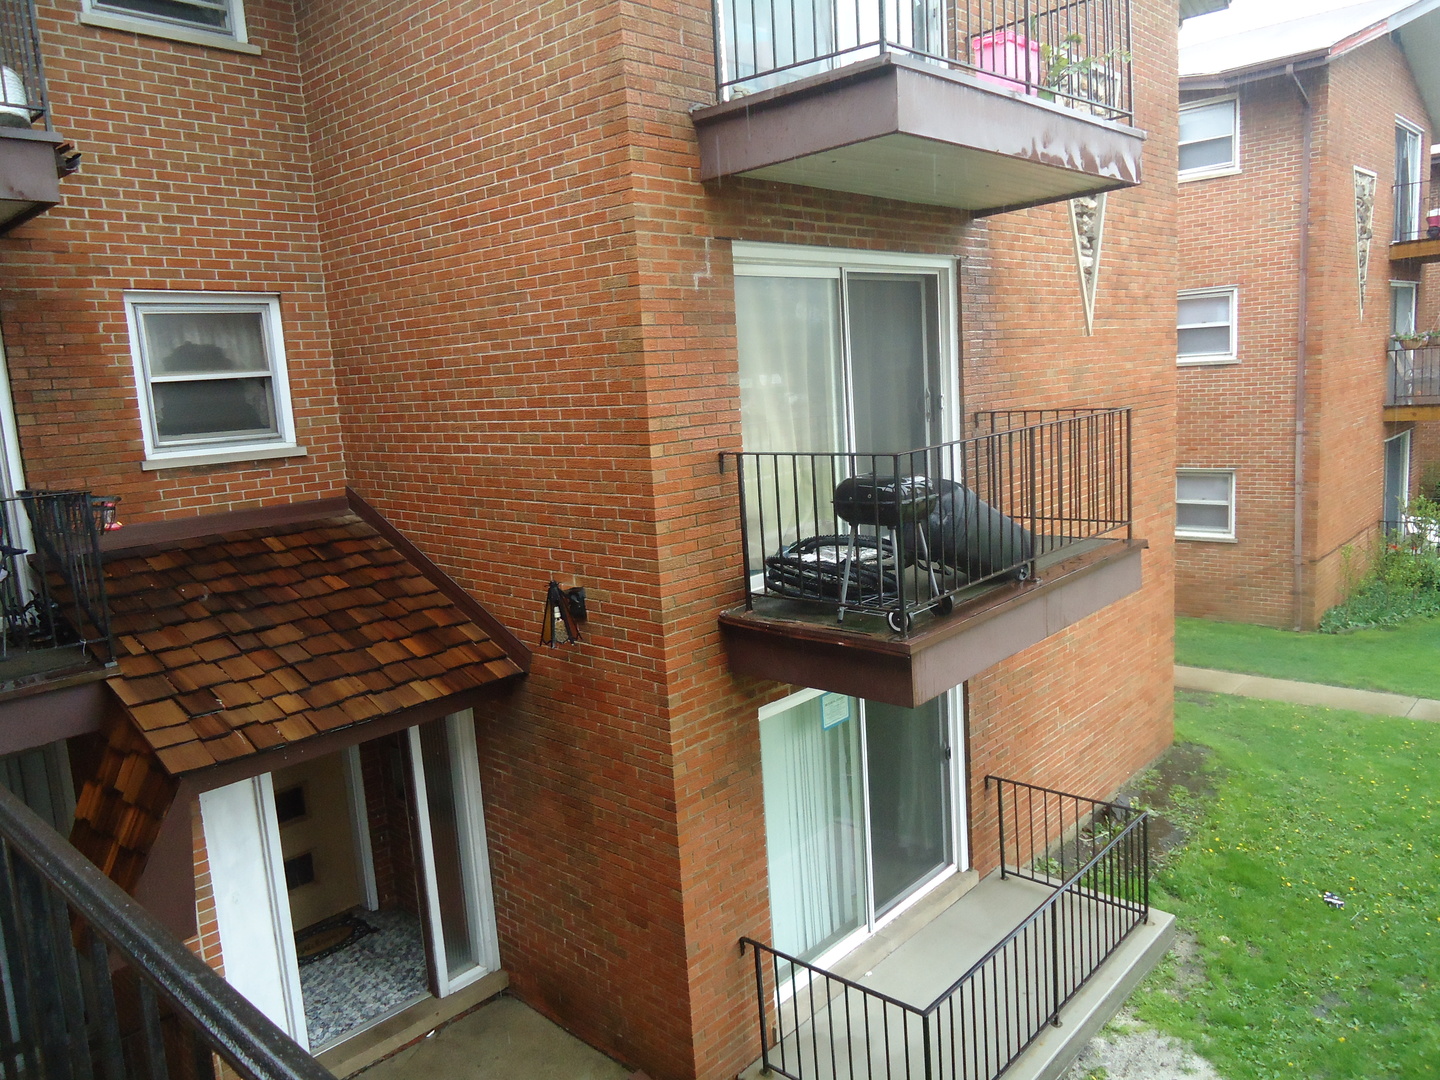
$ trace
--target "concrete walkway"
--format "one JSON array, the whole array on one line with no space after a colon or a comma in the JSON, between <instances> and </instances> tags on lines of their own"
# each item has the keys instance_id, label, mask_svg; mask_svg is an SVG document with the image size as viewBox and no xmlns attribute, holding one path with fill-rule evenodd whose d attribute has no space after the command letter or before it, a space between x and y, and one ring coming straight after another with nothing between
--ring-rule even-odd
<instances>
[{"instance_id":1,"label":"concrete walkway","mask_svg":"<svg viewBox=\"0 0 1440 1080\"><path fill-rule=\"evenodd\" d=\"M427 1078L449 1078L453 1080L644 1080L643 1074L634 1073L596 1051L512 997L500 996L359 1074L365 1080L423 1080Z\"/></svg>"},{"instance_id":2,"label":"concrete walkway","mask_svg":"<svg viewBox=\"0 0 1440 1080\"><path fill-rule=\"evenodd\" d=\"M1363 690L1175 665L1175 684L1177 689L1195 690L1314 706L1328 707L1366 713L1440 722L1440 701L1399 694Z\"/></svg>"}]
</instances>

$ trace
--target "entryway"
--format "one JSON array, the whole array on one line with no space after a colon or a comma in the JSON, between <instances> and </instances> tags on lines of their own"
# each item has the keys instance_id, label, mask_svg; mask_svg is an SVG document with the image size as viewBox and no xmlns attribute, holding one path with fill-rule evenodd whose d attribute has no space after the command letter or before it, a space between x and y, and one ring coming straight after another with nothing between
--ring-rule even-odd
<instances>
[{"instance_id":1,"label":"entryway","mask_svg":"<svg viewBox=\"0 0 1440 1080\"><path fill-rule=\"evenodd\" d=\"M329 1048L429 997L444 998L499 969L472 715L466 711L202 795L201 805L227 978L313 1053Z\"/></svg>"}]
</instances>

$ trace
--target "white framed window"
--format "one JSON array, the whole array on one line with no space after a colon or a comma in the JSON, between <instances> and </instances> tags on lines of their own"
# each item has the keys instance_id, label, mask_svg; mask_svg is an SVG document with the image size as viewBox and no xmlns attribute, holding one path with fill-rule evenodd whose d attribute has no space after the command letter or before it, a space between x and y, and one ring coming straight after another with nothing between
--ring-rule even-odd
<instances>
[{"instance_id":1,"label":"white framed window","mask_svg":"<svg viewBox=\"0 0 1440 1080\"><path fill-rule=\"evenodd\" d=\"M1233 97L1226 97L1181 105L1179 121L1179 179L1184 180L1239 172L1237 99Z\"/></svg>"},{"instance_id":2,"label":"white framed window","mask_svg":"<svg viewBox=\"0 0 1440 1080\"><path fill-rule=\"evenodd\" d=\"M125 300L148 469L292 455L305 452L296 446L278 297L254 294L170 293L127 293Z\"/></svg>"},{"instance_id":3,"label":"white framed window","mask_svg":"<svg viewBox=\"0 0 1440 1080\"><path fill-rule=\"evenodd\" d=\"M1178 294L1177 311L1177 360L1182 364L1229 363L1237 360L1237 289L1233 287L1210 289L1184 290Z\"/></svg>"},{"instance_id":4,"label":"white framed window","mask_svg":"<svg viewBox=\"0 0 1440 1080\"><path fill-rule=\"evenodd\" d=\"M1215 540L1235 540L1235 470L1219 469L1178 469L1176 483L1176 535L1181 538Z\"/></svg>"},{"instance_id":5,"label":"white framed window","mask_svg":"<svg viewBox=\"0 0 1440 1080\"><path fill-rule=\"evenodd\" d=\"M242 0L82 0L81 20L84 24L257 54L260 50L248 43Z\"/></svg>"}]
</instances>

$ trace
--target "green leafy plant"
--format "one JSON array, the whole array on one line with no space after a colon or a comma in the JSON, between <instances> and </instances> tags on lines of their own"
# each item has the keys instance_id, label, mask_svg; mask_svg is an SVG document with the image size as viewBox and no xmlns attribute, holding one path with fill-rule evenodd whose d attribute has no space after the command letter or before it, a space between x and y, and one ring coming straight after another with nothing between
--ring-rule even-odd
<instances>
[{"instance_id":1,"label":"green leafy plant","mask_svg":"<svg viewBox=\"0 0 1440 1080\"><path fill-rule=\"evenodd\" d=\"M1055 44L1045 43L1041 45L1041 59L1045 74L1045 89L1040 96L1053 101L1056 97L1103 100L1109 95L1096 92L1099 86L1113 78L1112 67L1117 64L1130 62L1131 55L1128 51L1116 48L1101 54L1091 54L1083 51L1084 39L1080 33L1072 32Z\"/></svg>"},{"instance_id":2,"label":"green leafy plant","mask_svg":"<svg viewBox=\"0 0 1440 1080\"><path fill-rule=\"evenodd\" d=\"M1352 584L1351 562L1342 552L1342 564L1349 598L1325 613L1319 625L1323 632L1339 632L1363 627L1393 624L1416 616L1440 614L1440 501L1422 493L1411 500L1405 508L1403 519L1380 537L1368 561L1368 571L1357 584Z\"/></svg>"}]
</instances>

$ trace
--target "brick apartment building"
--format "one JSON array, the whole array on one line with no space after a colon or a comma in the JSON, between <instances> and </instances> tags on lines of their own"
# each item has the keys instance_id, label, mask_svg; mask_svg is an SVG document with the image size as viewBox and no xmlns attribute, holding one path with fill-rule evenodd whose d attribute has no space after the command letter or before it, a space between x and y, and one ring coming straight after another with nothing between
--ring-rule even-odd
<instances>
[{"instance_id":1,"label":"brick apartment building","mask_svg":"<svg viewBox=\"0 0 1440 1080\"><path fill-rule=\"evenodd\" d=\"M660 1078L733 1076L758 1056L755 941L836 970L891 948L1000 864L996 777L1106 798L1170 743L1175 366L1168 299L1176 285L1176 5L1087 0L1021 16L1007 3L920 5L902 26L878 4L836 5L830 21L742 2L365 3L268 0L38 0L35 58L5 29L8 126L0 128L0 316L9 394L4 413L12 582L46 590L86 645L6 691L0 750L71 839L301 1042L343 1073L365 1059L363 1026L429 993L451 1014L504 988L620 1061ZM325 1011L307 959L396 933L414 967L398 999ZM102 495L124 524L96 540L106 593L40 560L63 541L84 550L90 516L47 519L40 490ZM551 581L585 592L580 644L538 647ZM917 503L886 494L842 506L835 483L854 474L910 478ZM1038 820L1074 841L1078 805L1054 800ZM63 629L16 655L59 650ZM22 29L28 4L0 0ZM1036 1032L1005 1033L1006 1055Z\"/></svg>"},{"instance_id":2,"label":"brick apartment building","mask_svg":"<svg viewBox=\"0 0 1440 1080\"><path fill-rule=\"evenodd\" d=\"M1440 251L1429 234L1429 162L1440 83L1434 40L1440 18L1426 3L1358 4L1257 28L1236 9L1187 22L1181 40L1180 250L1176 602L1179 613L1309 629L1354 586L1385 519L1396 523L1435 455L1436 351L1393 347L1390 334L1432 325L1436 300L1422 270Z\"/></svg>"}]
</instances>

